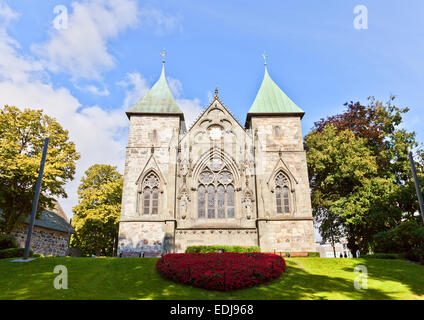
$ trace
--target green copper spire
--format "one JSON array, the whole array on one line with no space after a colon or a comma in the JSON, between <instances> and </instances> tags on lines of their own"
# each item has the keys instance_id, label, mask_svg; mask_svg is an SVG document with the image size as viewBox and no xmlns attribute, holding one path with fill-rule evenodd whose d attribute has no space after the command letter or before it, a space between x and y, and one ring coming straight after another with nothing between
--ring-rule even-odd
<instances>
[{"instance_id":1,"label":"green copper spire","mask_svg":"<svg viewBox=\"0 0 424 320\"><path fill-rule=\"evenodd\" d=\"M163 65L161 75L159 79L147 93L144 97L143 97L133 106L126 112L128 117L133 114L172 114L179 115L183 118L183 113L177 104L170 90L166 80L165 73L165 64L163 59Z\"/></svg>"},{"instance_id":2,"label":"green copper spire","mask_svg":"<svg viewBox=\"0 0 424 320\"><path fill-rule=\"evenodd\" d=\"M261 86L257 95L247 115L248 119L251 115L276 114L297 114L303 117L304 111L297 106L278 86L271 78L268 73L265 60L265 74Z\"/></svg>"}]
</instances>

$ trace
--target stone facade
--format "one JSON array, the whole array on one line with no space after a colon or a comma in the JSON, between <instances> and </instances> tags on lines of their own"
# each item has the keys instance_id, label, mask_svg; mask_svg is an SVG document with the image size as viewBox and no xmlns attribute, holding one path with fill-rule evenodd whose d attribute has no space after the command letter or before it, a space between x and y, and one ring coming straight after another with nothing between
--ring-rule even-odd
<instances>
[{"instance_id":1,"label":"stone facade","mask_svg":"<svg viewBox=\"0 0 424 320\"><path fill-rule=\"evenodd\" d=\"M61 256L66 256L68 252L69 244L68 240L69 238L69 234L64 232L34 226L33 231L31 238L31 250L35 253L40 253L46 256L48 255ZM17 231L11 234L16 238L17 243L19 247L25 247L25 244L28 230L27 226L23 226Z\"/></svg>"},{"instance_id":2,"label":"stone facade","mask_svg":"<svg viewBox=\"0 0 424 320\"><path fill-rule=\"evenodd\" d=\"M301 115L252 116L244 127L235 119L216 94L214 99L189 130L185 131L183 119L177 115L160 115L132 114L130 118L129 138L126 154L118 252L130 251L137 252L184 252L187 247L193 245L259 245L262 251L307 252L317 251L314 244L313 223L306 160L301 130Z\"/></svg>"}]
</instances>

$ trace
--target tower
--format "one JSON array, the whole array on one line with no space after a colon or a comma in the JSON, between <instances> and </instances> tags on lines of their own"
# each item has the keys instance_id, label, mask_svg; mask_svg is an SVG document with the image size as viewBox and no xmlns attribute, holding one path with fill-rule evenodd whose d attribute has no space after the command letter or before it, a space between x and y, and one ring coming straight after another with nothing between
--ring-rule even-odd
<instances>
[{"instance_id":1,"label":"tower","mask_svg":"<svg viewBox=\"0 0 424 320\"><path fill-rule=\"evenodd\" d=\"M227 245L260 246L262 251L303 252L315 251L314 245L313 226L306 161L301 130L301 122L304 112L291 101L270 77L267 68L258 93L247 115L245 128L240 124L220 99L217 88L213 99L187 131L183 113L176 103L167 83L163 66L160 78L145 96L126 112L130 122L129 136L126 156L119 236L119 252L153 252L157 254L171 252L184 252L187 247L197 245Z\"/></svg>"},{"instance_id":2,"label":"tower","mask_svg":"<svg viewBox=\"0 0 424 320\"><path fill-rule=\"evenodd\" d=\"M245 127L251 131L254 146L256 171L255 178L257 202L259 245L263 251L303 252L315 251L314 244L313 224L306 159L306 154L304 150L301 128L301 120L304 113L278 86L270 77L265 62L265 74L258 93L247 115Z\"/></svg>"},{"instance_id":3,"label":"tower","mask_svg":"<svg viewBox=\"0 0 424 320\"><path fill-rule=\"evenodd\" d=\"M130 122L128 144L126 150L126 156L118 248L119 252L128 251L159 252L171 250L174 234L175 220L176 165L178 144L180 133L185 131L185 125L183 112L176 103L167 83L165 75L165 67L163 62L162 71L159 79L147 93L144 97L126 112Z\"/></svg>"}]
</instances>

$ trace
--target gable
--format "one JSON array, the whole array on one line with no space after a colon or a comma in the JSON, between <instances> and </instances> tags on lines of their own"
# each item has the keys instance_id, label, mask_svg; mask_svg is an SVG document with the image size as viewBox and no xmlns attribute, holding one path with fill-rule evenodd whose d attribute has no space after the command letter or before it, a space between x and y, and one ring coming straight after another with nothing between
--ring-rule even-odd
<instances>
[{"instance_id":1,"label":"gable","mask_svg":"<svg viewBox=\"0 0 424 320\"><path fill-rule=\"evenodd\" d=\"M224 139L234 137L238 139L243 138L244 139L247 134L244 128L233 115L224 105L220 100L216 92L213 100L205 110L200 115L187 132L181 139L181 144L188 140L188 137L192 137L196 140L193 142L198 142L200 138L202 141L211 140L216 140L220 138L220 136L224 136Z\"/></svg>"}]
</instances>

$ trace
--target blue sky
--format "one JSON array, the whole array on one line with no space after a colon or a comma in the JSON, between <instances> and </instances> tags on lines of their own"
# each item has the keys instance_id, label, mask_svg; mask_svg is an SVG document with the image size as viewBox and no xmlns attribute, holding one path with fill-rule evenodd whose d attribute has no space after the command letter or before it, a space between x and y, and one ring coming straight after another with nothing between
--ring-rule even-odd
<instances>
[{"instance_id":1,"label":"blue sky","mask_svg":"<svg viewBox=\"0 0 424 320\"><path fill-rule=\"evenodd\" d=\"M420 142L424 141L424 130L419 122L423 116L424 86L424 3L420 0L399 1L387 0L359 1L339 0L311 1L191 1L187 0L169 1L102 0L56 1L0 0L0 105L9 104L21 107L42 108L57 119L67 129L82 155L78 163L76 179L67 186L70 198L61 202L70 217L72 208L76 203L76 188L83 173L93 163L107 163L117 165L122 172L128 123L123 111L143 95L160 75L161 61L159 51L166 48L166 71L170 85L187 118L192 119L206 106L215 87L219 88L221 99L242 124L260 86L264 70L261 54L266 51L268 55L268 69L272 78L291 99L306 112L303 122L303 134L307 133L316 120L342 111L344 102L354 100L365 101L370 94L385 102L391 93L397 95L397 105L410 107L404 126L415 131ZM368 8L368 30L354 29L354 7L363 4ZM66 6L68 13L68 27L62 30L55 29L53 21L58 14L53 11L57 5Z\"/></svg>"}]
</instances>

